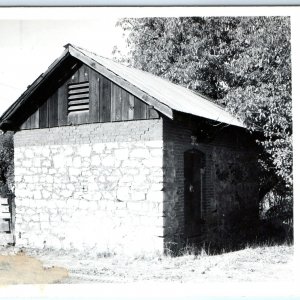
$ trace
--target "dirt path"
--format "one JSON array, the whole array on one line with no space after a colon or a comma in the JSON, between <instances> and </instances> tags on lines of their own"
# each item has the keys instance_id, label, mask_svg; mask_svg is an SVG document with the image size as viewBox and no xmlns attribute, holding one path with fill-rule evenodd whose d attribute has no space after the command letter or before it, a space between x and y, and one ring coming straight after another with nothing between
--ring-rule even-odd
<instances>
[{"instance_id":1,"label":"dirt path","mask_svg":"<svg viewBox=\"0 0 300 300\"><path fill-rule=\"evenodd\" d=\"M35 258L19 255L12 257L7 256L8 260L0 260L0 279L16 283L32 281L39 283L43 282L78 283L126 283L151 281L160 282L186 282L190 283L207 282L220 282L239 281L246 282L261 281L265 282L276 281L293 281L293 246L276 246L271 247L250 248L243 250L220 255L210 256L204 254L199 256L189 255L178 257L163 256L143 257L129 257L117 256L105 257L100 254L93 256L87 253L43 250L39 251L26 249L27 254ZM17 275L25 278L16 278L17 271L23 275Z\"/></svg>"},{"instance_id":2,"label":"dirt path","mask_svg":"<svg viewBox=\"0 0 300 300\"><path fill-rule=\"evenodd\" d=\"M0 255L0 285L15 284L27 284L36 283L41 284L56 283L61 281L68 276L68 272L66 269L58 267L44 268L41 262L35 258L29 257L23 254L19 254L15 255Z\"/></svg>"}]
</instances>

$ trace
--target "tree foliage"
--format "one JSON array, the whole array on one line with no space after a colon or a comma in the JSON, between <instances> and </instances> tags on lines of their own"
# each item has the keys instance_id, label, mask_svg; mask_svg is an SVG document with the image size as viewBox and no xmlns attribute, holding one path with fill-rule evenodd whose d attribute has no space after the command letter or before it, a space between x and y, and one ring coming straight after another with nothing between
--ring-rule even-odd
<instances>
[{"instance_id":1,"label":"tree foliage","mask_svg":"<svg viewBox=\"0 0 300 300\"><path fill-rule=\"evenodd\" d=\"M292 121L290 19L286 17L187 17L183 18L156 18L122 19L116 24L123 29L126 37L128 52L125 56L116 48L114 52L116 58L120 61L129 65L158 75L210 97L220 104L224 104L229 111L241 118L250 130L257 130L263 133L257 142L264 148L261 157L262 165L266 171L265 176L266 181L274 178L280 193L291 193L292 187Z\"/></svg>"},{"instance_id":2,"label":"tree foliage","mask_svg":"<svg viewBox=\"0 0 300 300\"><path fill-rule=\"evenodd\" d=\"M12 194L13 194L14 189L13 178L14 171L13 173L13 157L14 153L13 146L13 136L12 132L10 132L2 133L0 130L0 196L5 197Z\"/></svg>"}]
</instances>

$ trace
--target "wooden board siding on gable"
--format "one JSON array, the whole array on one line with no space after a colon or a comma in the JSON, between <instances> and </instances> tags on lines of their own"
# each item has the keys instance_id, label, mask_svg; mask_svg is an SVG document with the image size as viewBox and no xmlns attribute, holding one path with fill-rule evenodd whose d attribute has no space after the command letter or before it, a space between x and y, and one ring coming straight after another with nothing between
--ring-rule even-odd
<instances>
[{"instance_id":1,"label":"wooden board siding on gable","mask_svg":"<svg viewBox=\"0 0 300 300\"><path fill-rule=\"evenodd\" d=\"M148 105L108 79L87 66L83 64L78 70L71 75L67 81L62 85L49 97L43 101L34 113L30 115L26 121L21 125L20 129L50 128L60 126L102 122L110 122L136 120L151 119L159 118L158 112L152 107ZM80 83L81 82L88 82L89 104L89 109L80 111L68 111L68 101L69 85ZM78 87L78 92L80 92Z\"/></svg>"}]
</instances>

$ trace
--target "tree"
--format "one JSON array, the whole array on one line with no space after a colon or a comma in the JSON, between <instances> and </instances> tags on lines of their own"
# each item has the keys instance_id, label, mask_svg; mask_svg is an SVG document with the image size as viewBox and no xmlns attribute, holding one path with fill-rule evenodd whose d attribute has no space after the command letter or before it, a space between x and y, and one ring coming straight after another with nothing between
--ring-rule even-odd
<instances>
[{"instance_id":1,"label":"tree","mask_svg":"<svg viewBox=\"0 0 300 300\"><path fill-rule=\"evenodd\" d=\"M236 33L237 38L241 39L246 37L248 46L244 48L242 53L229 65L230 72L237 74L241 78L239 84L229 84L228 92L222 101L232 113L237 114L243 119L248 127L253 130L256 128L263 131L264 137L258 141L264 148L263 164L266 170L270 169L274 169L282 189L286 192L291 193L292 187L292 112L291 89L291 55L289 18L271 17L273 18L250 18L242 19L241 27Z\"/></svg>"},{"instance_id":2,"label":"tree","mask_svg":"<svg viewBox=\"0 0 300 300\"><path fill-rule=\"evenodd\" d=\"M0 132L0 196L5 197L9 196L7 195L12 195L14 191L13 176L14 172L13 171L13 157L14 153L13 148L13 136L12 132L5 132L7 133Z\"/></svg>"},{"instance_id":3,"label":"tree","mask_svg":"<svg viewBox=\"0 0 300 300\"><path fill-rule=\"evenodd\" d=\"M292 188L292 123L290 19L286 17L211 17L207 18L197 17L185 18L158 18L122 19L116 24L124 30L129 51L125 57L116 47L114 51L116 59L129 65L168 79L173 82L179 84L210 97L220 104L224 104L227 110L241 118L250 130L259 130L262 134L257 141L263 148L261 155L261 164L265 171L263 182L269 189L262 189L262 196L272 187L276 187L277 194L288 196L291 200Z\"/></svg>"}]
</instances>

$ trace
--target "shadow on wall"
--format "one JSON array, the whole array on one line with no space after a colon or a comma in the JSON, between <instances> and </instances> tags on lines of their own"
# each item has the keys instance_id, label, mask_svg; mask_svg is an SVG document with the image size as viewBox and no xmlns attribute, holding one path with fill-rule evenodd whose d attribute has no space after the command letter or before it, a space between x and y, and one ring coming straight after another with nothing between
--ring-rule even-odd
<instances>
[{"instance_id":1,"label":"shadow on wall","mask_svg":"<svg viewBox=\"0 0 300 300\"><path fill-rule=\"evenodd\" d=\"M293 224L285 221L278 217L262 218L258 219L253 218L252 213L257 214L250 211L245 214L245 211L235 210L231 212L221 221L224 224L210 224L209 228L202 237L201 241L187 241L184 247L176 251L171 251L175 255L180 255L185 254L191 250L195 254L199 254L204 251L208 254L215 255L227 252L235 251L243 249L247 247L279 245L284 244L293 244Z\"/></svg>"},{"instance_id":2,"label":"shadow on wall","mask_svg":"<svg viewBox=\"0 0 300 300\"><path fill-rule=\"evenodd\" d=\"M213 255L240 250L248 247L280 245L293 243L293 204L292 195L283 197L277 195L271 190L262 201L264 205L262 203L259 216L255 207L243 207L229 211L220 218L207 218L203 224L205 228L201 236L196 239L185 240L185 244L170 244L165 253L175 256L189 254L194 254L198 255L204 252L209 255Z\"/></svg>"}]
</instances>

